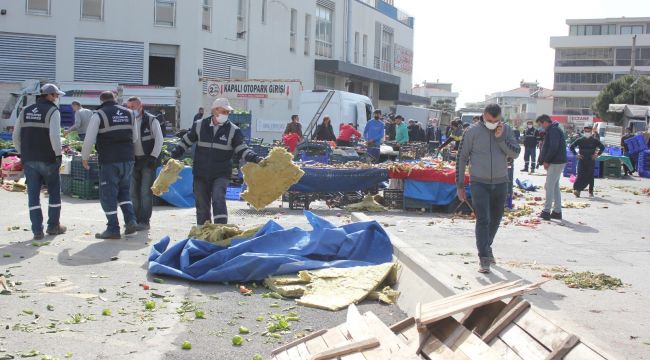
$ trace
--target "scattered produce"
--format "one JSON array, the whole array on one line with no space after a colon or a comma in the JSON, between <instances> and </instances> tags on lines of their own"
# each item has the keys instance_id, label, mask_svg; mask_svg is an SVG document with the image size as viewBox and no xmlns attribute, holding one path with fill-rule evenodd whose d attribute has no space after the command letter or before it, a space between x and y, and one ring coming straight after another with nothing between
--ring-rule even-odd
<instances>
[{"instance_id":1,"label":"scattered produce","mask_svg":"<svg viewBox=\"0 0 650 360\"><path fill-rule=\"evenodd\" d=\"M202 310L197 309L196 311L195 309L195 318L198 319L205 319L205 312Z\"/></svg>"},{"instance_id":2,"label":"scattered produce","mask_svg":"<svg viewBox=\"0 0 650 360\"><path fill-rule=\"evenodd\" d=\"M191 350L192 346L190 342L188 341L183 341L182 346L181 345L182 350Z\"/></svg>"},{"instance_id":3,"label":"scattered produce","mask_svg":"<svg viewBox=\"0 0 650 360\"><path fill-rule=\"evenodd\" d=\"M156 306L156 305L155 301L151 300L147 300L149 301L145 301L144 304L146 310L154 310Z\"/></svg>"},{"instance_id":4,"label":"scattered produce","mask_svg":"<svg viewBox=\"0 0 650 360\"><path fill-rule=\"evenodd\" d=\"M236 346L240 346L243 345L244 338L239 335L237 335L232 338L232 344Z\"/></svg>"},{"instance_id":5,"label":"scattered produce","mask_svg":"<svg viewBox=\"0 0 650 360\"><path fill-rule=\"evenodd\" d=\"M250 331L247 327L241 326L239 328L239 334L249 334L250 332Z\"/></svg>"},{"instance_id":6,"label":"scattered produce","mask_svg":"<svg viewBox=\"0 0 650 360\"><path fill-rule=\"evenodd\" d=\"M585 272L574 272L557 274L553 277L557 280L561 280L571 288L600 290L607 289L614 290L623 286L622 281L618 278L613 277L602 273L598 274L589 271Z\"/></svg>"},{"instance_id":7,"label":"scattered produce","mask_svg":"<svg viewBox=\"0 0 650 360\"><path fill-rule=\"evenodd\" d=\"M105 309L103 309L102 314L104 316L111 316L111 310L107 308Z\"/></svg>"}]
</instances>

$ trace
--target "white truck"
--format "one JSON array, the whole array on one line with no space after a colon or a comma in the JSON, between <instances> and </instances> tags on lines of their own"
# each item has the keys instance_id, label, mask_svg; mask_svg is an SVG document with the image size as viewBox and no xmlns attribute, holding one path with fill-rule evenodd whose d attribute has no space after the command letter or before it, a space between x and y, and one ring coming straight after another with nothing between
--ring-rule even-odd
<instances>
[{"instance_id":1,"label":"white truck","mask_svg":"<svg viewBox=\"0 0 650 360\"><path fill-rule=\"evenodd\" d=\"M465 113L462 113L460 118L463 124L472 124L473 120L474 117L479 116L479 117L483 115L482 113L474 112L469 112Z\"/></svg>"},{"instance_id":2,"label":"white truck","mask_svg":"<svg viewBox=\"0 0 650 360\"><path fill-rule=\"evenodd\" d=\"M400 115L407 121L412 119L426 127L431 119L436 119L440 120L442 116L442 112L440 110L436 110L423 107L408 106L402 105L397 105L395 109L395 115Z\"/></svg>"},{"instance_id":3,"label":"white truck","mask_svg":"<svg viewBox=\"0 0 650 360\"><path fill-rule=\"evenodd\" d=\"M338 135L340 124L347 123L351 123L358 128L362 133L367 121L371 117L374 110L371 100L365 96L344 91L330 90L334 92L333 96L317 120L317 124L321 124L323 116L329 116L335 134ZM312 91L302 91L300 99L299 115L304 129L308 128L307 124L311 122L325 100L329 92L328 90L314 90ZM305 133L305 137L311 136Z\"/></svg>"}]
</instances>

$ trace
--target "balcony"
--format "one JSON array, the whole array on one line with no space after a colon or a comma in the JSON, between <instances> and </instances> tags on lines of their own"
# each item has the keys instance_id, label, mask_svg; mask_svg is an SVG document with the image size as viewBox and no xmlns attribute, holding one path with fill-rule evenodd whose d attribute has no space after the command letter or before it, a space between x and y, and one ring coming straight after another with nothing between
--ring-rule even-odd
<instances>
[{"instance_id":1,"label":"balcony","mask_svg":"<svg viewBox=\"0 0 650 360\"><path fill-rule=\"evenodd\" d=\"M382 0L356 0L367 5L374 8L381 13L409 27L409 28L413 28L414 24L414 18L410 16L404 12L398 9L390 3L386 1Z\"/></svg>"}]
</instances>

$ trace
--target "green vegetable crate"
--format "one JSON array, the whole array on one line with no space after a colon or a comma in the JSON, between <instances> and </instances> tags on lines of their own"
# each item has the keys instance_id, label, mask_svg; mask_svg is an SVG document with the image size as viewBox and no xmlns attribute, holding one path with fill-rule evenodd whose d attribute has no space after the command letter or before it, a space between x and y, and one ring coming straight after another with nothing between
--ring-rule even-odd
<instances>
[{"instance_id":1,"label":"green vegetable crate","mask_svg":"<svg viewBox=\"0 0 650 360\"><path fill-rule=\"evenodd\" d=\"M612 160L607 160L603 162L601 168L602 173L602 177L609 178L620 178L622 175L622 169L621 162L617 159L610 159Z\"/></svg>"},{"instance_id":2,"label":"green vegetable crate","mask_svg":"<svg viewBox=\"0 0 650 360\"><path fill-rule=\"evenodd\" d=\"M77 197L81 199L88 200L95 200L99 199L99 185L98 181L94 180L88 180L72 179L72 196Z\"/></svg>"},{"instance_id":3,"label":"green vegetable crate","mask_svg":"<svg viewBox=\"0 0 650 360\"><path fill-rule=\"evenodd\" d=\"M62 194L70 196L72 193L72 175L62 174L60 176L60 184L61 192Z\"/></svg>"}]
</instances>

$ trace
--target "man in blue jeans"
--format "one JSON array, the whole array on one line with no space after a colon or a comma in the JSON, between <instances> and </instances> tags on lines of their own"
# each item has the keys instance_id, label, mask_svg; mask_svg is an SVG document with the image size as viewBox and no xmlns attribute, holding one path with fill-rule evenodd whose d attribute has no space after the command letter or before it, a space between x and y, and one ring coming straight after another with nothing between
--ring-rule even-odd
<instances>
[{"instance_id":1,"label":"man in blue jeans","mask_svg":"<svg viewBox=\"0 0 650 360\"><path fill-rule=\"evenodd\" d=\"M41 185L45 184L48 188L49 198L47 235L58 235L66 232L66 227L60 224L61 201L59 169L61 165L60 119L60 113L56 103L61 95L65 95L54 84L45 84L41 89L41 94L36 103L23 109L16 123L13 134L14 145L22 160L27 186L29 212L34 241L44 239L43 224L43 217L40 202Z\"/></svg>"},{"instance_id":2,"label":"man in blue jeans","mask_svg":"<svg viewBox=\"0 0 650 360\"><path fill-rule=\"evenodd\" d=\"M134 144L138 139L139 135L133 112L125 107L117 105L114 95L111 91L100 94L101 106L92 117L88 126L82 150L82 162L85 169L89 169L88 160L91 152L92 146L96 144L99 166L100 194L100 202L107 219L107 228L104 232L95 234L96 239L121 239L117 207L121 208L125 223L125 236L137 232L134 208L131 200L130 189L134 164Z\"/></svg>"},{"instance_id":3,"label":"man in blue jeans","mask_svg":"<svg viewBox=\"0 0 650 360\"><path fill-rule=\"evenodd\" d=\"M480 265L479 272L484 273L490 273L490 265L496 263L492 249L492 245L503 215L510 181L508 173L508 159L514 159L519 156L520 148L513 131L508 125L501 122L501 108L496 104L489 104L485 109L482 119L465 130L458 152L458 159L456 165L456 176L457 194L460 201L468 201L464 183L466 166L470 164L470 188L472 196L472 202L476 217L475 233Z\"/></svg>"},{"instance_id":4,"label":"man in blue jeans","mask_svg":"<svg viewBox=\"0 0 650 360\"><path fill-rule=\"evenodd\" d=\"M363 135L366 140L367 144L367 148L368 154L372 158L374 162L379 162L380 158L380 147L384 139L385 135L385 126L381 118L381 110L375 110L373 114L373 118L369 119L364 129Z\"/></svg>"}]
</instances>

